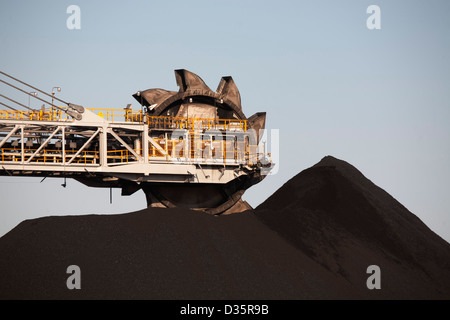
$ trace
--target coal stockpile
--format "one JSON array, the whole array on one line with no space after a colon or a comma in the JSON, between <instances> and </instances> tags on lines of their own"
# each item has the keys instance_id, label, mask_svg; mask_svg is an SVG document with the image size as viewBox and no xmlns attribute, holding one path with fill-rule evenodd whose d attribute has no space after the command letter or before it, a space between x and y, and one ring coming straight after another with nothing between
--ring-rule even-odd
<instances>
[{"instance_id":1,"label":"coal stockpile","mask_svg":"<svg viewBox=\"0 0 450 320\"><path fill-rule=\"evenodd\" d=\"M35 299L64 299L68 298L93 299L251 299L338 298L343 294L348 297L355 296L349 284L321 267L260 222L251 212L218 217L199 212L186 210L154 208L122 215L105 215L50 217L25 221L1 239L0 244L0 276L1 298ZM67 290L66 279L70 276L65 272L69 265L77 265L80 269L81 290Z\"/></svg>"},{"instance_id":2,"label":"coal stockpile","mask_svg":"<svg viewBox=\"0 0 450 320\"><path fill-rule=\"evenodd\" d=\"M368 266L376 265L380 268L381 280L381 289L369 290L370 298L393 299L450 299L450 245L432 231L418 218L386 192L374 184L359 171L347 162L328 156L312 167L303 171L289 181L255 210L256 215L269 227L307 256L334 274L344 279L356 289L364 290L369 274L366 273Z\"/></svg>"},{"instance_id":3,"label":"coal stockpile","mask_svg":"<svg viewBox=\"0 0 450 320\"><path fill-rule=\"evenodd\" d=\"M230 215L214 216L202 212L183 209L150 208L136 212L118 215L53 216L24 221L0 239L0 299L275 299L450 299L450 245L434 233L416 217L388 194L368 180L356 169L346 162L328 156L316 165L303 171L289 181L256 209ZM74 265L79 267L79 289L69 289L67 268ZM367 267L378 266L380 289L369 289Z\"/></svg>"}]
</instances>

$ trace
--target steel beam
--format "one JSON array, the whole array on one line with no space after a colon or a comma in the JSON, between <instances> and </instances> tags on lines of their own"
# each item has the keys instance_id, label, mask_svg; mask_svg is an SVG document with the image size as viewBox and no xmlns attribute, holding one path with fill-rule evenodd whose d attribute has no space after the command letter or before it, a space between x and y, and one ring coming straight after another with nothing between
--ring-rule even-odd
<instances>
[{"instance_id":1,"label":"steel beam","mask_svg":"<svg viewBox=\"0 0 450 320\"><path fill-rule=\"evenodd\" d=\"M117 134L110 128L109 130L108 128L108 133L109 133L115 137L120 143L134 155L139 162L143 162L143 161L142 157L135 152L127 143L122 140L118 134Z\"/></svg>"},{"instance_id":2,"label":"steel beam","mask_svg":"<svg viewBox=\"0 0 450 320\"><path fill-rule=\"evenodd\" d=\"M0 143L0 148L4 145L11 136L16 132L19 127L17 124L7 135Z\"/></svg>"},{"instance_id":3,"label":"steel beam","mask_svg":"<svg viewBox=\"0 0 450 320\"><path fill-rule=\"evenodd\" d=\"M53 132L41 145L32 155L25 163L28 164L48 143L61 128L61 127L58 126Z\"/></svg>"},{"instance_id":4,"label":"steel beam","mask_svg":"<svg viewBox=\"0 0 450 320\"><path fill-rule=\"evenodd\" d=\"M101 130L100 127L83 145L72 157L67 164L71 164L72 162L84 149L95 137Z\"/></svg>"}]
</instances>

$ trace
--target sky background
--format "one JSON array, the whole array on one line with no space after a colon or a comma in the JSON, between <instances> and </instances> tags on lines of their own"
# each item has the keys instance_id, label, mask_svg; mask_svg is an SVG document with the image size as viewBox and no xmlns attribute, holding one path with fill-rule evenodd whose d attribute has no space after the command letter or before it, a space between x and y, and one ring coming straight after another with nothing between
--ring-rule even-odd
<instances>
[{"instance_id":1,"label":"sky background","mask_svg":"<svg viewBox=\"0 0 450 320\"><path fill-rule=\"evenodd\" d=\"M0 69L49 93L56 85L63 89L56 95L67 101L89 107L124 108L129 102L137 109L138 105L131 95L137 91L156 87L177 91L174 69L185 68L197 74L214 90L222 76L231 75L240 91L244 113L249 116L259 111L267 111L267 128L280 130L279 171L248 190L243 197L253 206L257 206L293 176L330 155L351 163L368 178L393 196L444 239L450 240L450 1L382 1L378 0L280 1L55 1L20 1L1 0L0 5ZM109 204L109 189L89 188L73 180L68 180L66 188L61 187L63 179L48 179L0 177L0 237L23 220L51 215L69 215L131 212L146 207L145 196L141 191L130 197L120 197L120 190L113 191L113 204ZM81 8L81 30L68 30L66 8L74 3ZM381 30L368 30L366 8L373 3L381 8ZM0 84L0 92L28 105L28 97L11 92L5 85Z\"/></svg>"}]
</instances>

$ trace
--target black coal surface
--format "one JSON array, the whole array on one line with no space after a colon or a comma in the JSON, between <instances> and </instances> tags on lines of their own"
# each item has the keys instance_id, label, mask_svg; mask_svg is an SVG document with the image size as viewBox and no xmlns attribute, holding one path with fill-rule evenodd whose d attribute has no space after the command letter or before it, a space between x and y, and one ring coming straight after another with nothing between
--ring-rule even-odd
<instances>
[{"instance_id":1,"label":"black coal surface","mask_svg":"<svg viewBox=\"0 0 450 320\"><path fill-rule=\"evenodd\" d=\"M348 163L331 157L326 157L316 165L303 171L289 181L256 209L237 214L222 216L213 216L202 212L179 209L150 208L136 212L118 215L53 216L24 221L0 239L0 299L450 299L450 245L425 226L420 220L388 194L374 184ZM366 285L367 269L371 265L378 265L381 271L381 289L369 290ZM81 290L69 290L66 285L69 265L78 265L81 271Z\"/></svg>"}]
</instances>

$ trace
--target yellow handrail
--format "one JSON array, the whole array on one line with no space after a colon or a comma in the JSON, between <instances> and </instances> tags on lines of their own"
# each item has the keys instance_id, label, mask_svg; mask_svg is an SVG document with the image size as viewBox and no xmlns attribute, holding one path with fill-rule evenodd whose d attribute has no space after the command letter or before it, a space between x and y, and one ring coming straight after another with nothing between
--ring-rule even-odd
<instances>
[{"instance_id":1,"label":"yellow handrail","mask_svg":"<svg viewBox=\"0 0 450 320\"><path fill-rule=\"evenodd\" d=\"M208 129L218 129L229 130L233 129L246 132L247 130L247 120L231 119L194 118L159 116L151 116L144 113L140 110L124 109L98 108L86 108L106 120L112 122L135 122L148 124L150 128L163 129L187 129L191 130Z\"/></svg>"},{"instance_id":2,"label":"yellow handrail","mask_svg":"<svg viewBox=\"0 0 450 320\"><path fill-rule=\"evenodd\" d=\"M246 132L248 128L247 125L247 120L231 119L194 118L158 116L151 116L140 110L103 108L86 108L106 120L112 122L128 122L148 124L150 128L163 129L187 129L192 131L199 130L209 130L213 129L228 130L234 130ZM29 111L0 110L0 119L21 120L50 121L56 121L67 120L71 118L62 109L45 109ZM64 106L59 108L65 109Z\"/></svg>"},{"instance_id":3,"label":"yellow handrail","mask_svg":"<svg viewBox=\"0 0 450 320\"><path fill-rule=\"evenodd\" d=\"M25 120L46 121L57 121L66 120L70 118L66 113L61 110L55 109L46 110L21 111L11 110L0 110L0 119L5 120Z\"/></svg>"}]
</instances>

